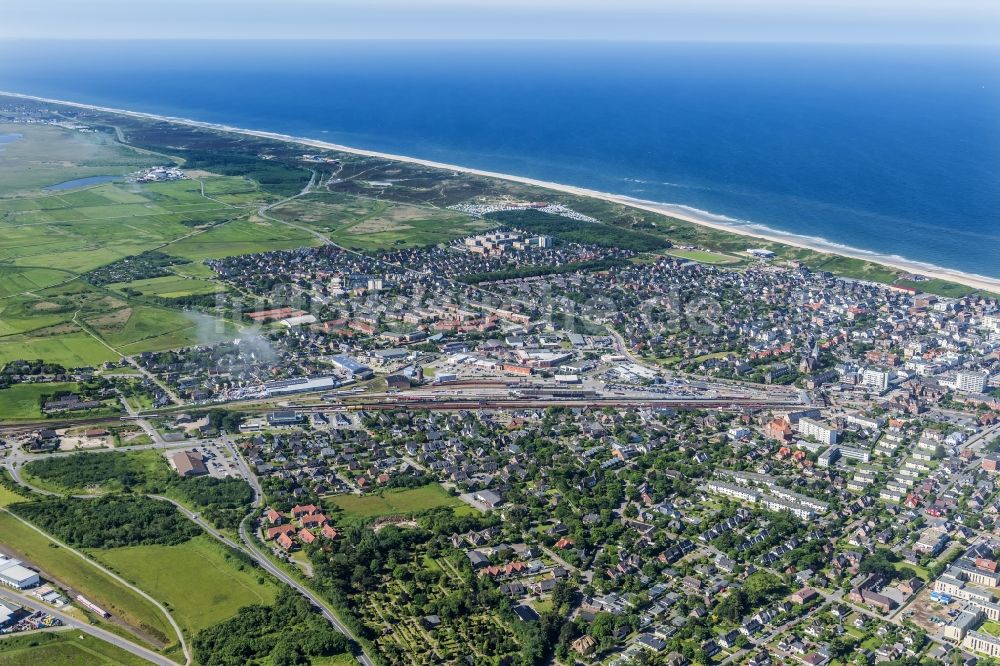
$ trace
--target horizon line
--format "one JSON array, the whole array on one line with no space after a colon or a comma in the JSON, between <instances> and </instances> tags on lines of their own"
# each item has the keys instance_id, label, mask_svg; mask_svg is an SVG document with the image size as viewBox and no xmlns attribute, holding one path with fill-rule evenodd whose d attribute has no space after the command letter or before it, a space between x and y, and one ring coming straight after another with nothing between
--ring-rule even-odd
<instances>
[{"instance_id":1,"label":"horizon line","mask_svg":"<svg viewBox=\"0 0 1000 666\"><path fill-rule=\"evenodd\" d=\"M695 39L675 38L627 38L605 37L521 37L517 36L461 37L433 36L424 37L348 36L329 37L257 36L171 36L167 37L117 36L4 36L0 33L0 38L7 42L176 42L313 42L317 43L340 42L459 43L503 42L508 43L596 43L619 44L686 44L768 46L880 46L889 47L910 46L976 48L1000 50L1000 41L926 41L922 40L816 39L807 40L785 39L734 39L712 38Z\"/></svg>"}]
</instances>

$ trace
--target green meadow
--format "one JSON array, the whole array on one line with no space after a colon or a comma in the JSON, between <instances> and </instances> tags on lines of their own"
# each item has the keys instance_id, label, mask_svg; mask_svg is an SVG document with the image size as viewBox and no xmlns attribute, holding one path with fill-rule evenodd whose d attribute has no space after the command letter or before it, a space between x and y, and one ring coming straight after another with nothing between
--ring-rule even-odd
<instances>
[{"instance_id":1,"label":"green meadow","mask_svg":"<svg viewBox=\"0 0 1000 666\"><path fill-rule=\"evenodd\" d=\"M18 384L5 389L0 389L0 419L6 420L29 419L38 419L43 417L40 400L42 396L50 396L59 391L75 391L79 388L77 383L46 383L42 384Z\"/></svg>"},{"instance_id":2,"label":"green meadow","mask_svg":"<svg viewBox=\"0 0 1000 666\"><path fill-rule=\"evenodd\" d=\"M254 604L271 605L277 597L278 586L257 570L234 557L220 544L206 534L174 546L133 546L96 551L90 553L124 578L165 604L185 632L190 636L205 628L234 616L240 608Z\"/></svg>"},{"instance_id":3,"label":"green meadow","mask_svg":"<svg viewBox=\"0 0 1000 666\"><path fill-rule=\"evenodd\" d=\"M84 132L45 125L29 125L0 123L0 135L13 134L21 135L18 140L6 144L0 161L0 196L32 191L63 182L91 176L110 175L123 175L141 168L165 163L166 159L118 143L111 132Z\"/></svg>"},{"instance_id":4,"label":"green meadow","mask_svg":"<svg viewBox=\"0 0 1000 666\"><path fill-rule=\"evenodd\" d=\"M273 217L314 229L322 233L339 245L357 250L373 250L420 246L442 243L490 228L492 223L465 215L456 211L429 206L420 206L334 193L316 193L295 199L273 209L268 213Z\"/></svg>"},{"instance_id":5,"label":"green meadow","mask_svg":"<svg viewBox=\"0 0 1000 666\"><path fill-rule=\"evenodd\" d=\"M133 281L131 282L110 284L109 288L119 291L126 289L145 295L156 296L164 298L175 298L187 296L213 293L224 290L223 285L214 281L176 275L172 275Z\"/></svg>"},{"instance_id":6,"label":"green meadow","mask_svg":"<svg viewBox=\"0 0 1000 666\"><path fill-rule=\"evenodd\" d=\"M451 495L439 484L429 484L418 488L397 490L386 490L376 494L359 495L347 494L329 496L325 499L331 502L348 517L361 520L393 515L414 515L434 508L450 507L460 510L466 506L459 498Z\"/></svg>"},{"instance_id":7,"label":"green meadow","mask_svg":"<svg viewBox=\"0 0 1000 666\"><path fill-rule=\"evenodd\" d=\"M56 581L80 592L99 605L119 617L132 627L165 643L171 642L172 630L165 616L151 603L70 551L57 546L48 538L19 521L7 512L0 512L0 532L3 536L4 544L19 555L21 559L31 563Z\"/></svg>"},{"instance_id":8,"label":"green meadow","mask_svg":"<svg viewBox=\"0 0 1000 666\"><path fill-rule=\"evenodd\" d=\"M66 630L53 633L34 633L27 635L14 635L0 638L0 666L49 666L55 664L62 666L145 666L147 661L111 644L77 630Z\"/></svg>"}]
</instances>

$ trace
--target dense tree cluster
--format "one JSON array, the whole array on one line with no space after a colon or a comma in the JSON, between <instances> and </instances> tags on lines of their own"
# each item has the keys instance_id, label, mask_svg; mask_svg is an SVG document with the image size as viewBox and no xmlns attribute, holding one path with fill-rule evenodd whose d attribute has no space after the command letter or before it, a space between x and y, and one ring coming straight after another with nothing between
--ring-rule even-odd
<instances>
[{"instance_id":1,"label":"dense tree cluster","mask_svg":"<svg viewBox=\"0 0 1000 666\"><path fill-rule=\"evenodd\" d=\"M150 250L140 254L122 259L103 266L87 274L86 278L89 283L99 286L119 282L128 282L136 280L172 275L168 267L176 265L190 263L189 260L177 257L155 250Z\"/></svg>"},{"instance_id":2,"label":"dense tree cluster","mask_svg":"<svg viewBox=\"0 0 1000 666\"><path fill-rule=\"evenodd\" d=\"M506 225L530 231L534 233L553 236L562 240L604 247L612 247L642 252L653 252L671 247L670 242L654 234L613 225L579 221L557 215L530 209L489 213L487 217Z\"/></svg>"},{"instance_id":3,"label":"dense tree cluster","mask_svg":"<svg viewBox=\"0 0 1000 666\"><path fill-rule=\"evenodd\" d=\"M12 509L20 516L34 523L74 547L89 548L110 548L138 545L177 545L201 533L200 528L180 514L172 504L140 496L124 495L109 495L85 501L71 498L49 498L33 502L13 505Z\"/></svg>"},{"instance_id":4,"label":"dense tree cluster","mask_svg":"<svg viewBox=\"0 0 1000 666\"><path fill-rule=\"evenodd\" d=\"M354 646L350 640L335 630L301 597L290 591L284 591L273 606L254 605L242 608L235 617L204 630L196 636L193 644L196 662L205 666L243 666L247 664L266 663L276 666L287 666L312 663L314 658L331 656L354 651Z\"/></svg>"},{"instance_id":5,"label":"dense tree cluster","mask_svg":"<svg viewBox=\"0 0 1000 666\"><path fill-rule=\"evenodd\" d=\"M221 479L210 477L181 477L172 472L164 462L152 469L142 457L128 455L113 455L93 453L78 453L71 456L47 458L30 462L24 467L27 473L67 492L78 493L94 488L110 491L129 491L167 495L201 508L206 518L219 528L235 528L248 511L253 499L252 490L245 480L233 477Z\"/></svg>"},{"instance_id":6,"label":"dense tree cluster","mask_svg":"<svg viewBox=\"0 0 1000 666\"><path fill-rule=\"evenodd\" d=\"M517 266L502 270L458 276L459 281L470 284L477 284L485 282L516 279L581 271L602 271L617 266L622 266L628 263L625 259L608 258L560 265Z\"/></svg>"}]
</instances>

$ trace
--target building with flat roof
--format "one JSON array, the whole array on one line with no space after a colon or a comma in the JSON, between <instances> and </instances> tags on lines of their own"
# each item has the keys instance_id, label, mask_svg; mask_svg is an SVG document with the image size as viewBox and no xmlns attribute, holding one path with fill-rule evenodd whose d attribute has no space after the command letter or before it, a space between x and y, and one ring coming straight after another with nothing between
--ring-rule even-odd
<instances>
[{"instance_id":1,"label":"building with flat roof","mask_svg":"<svg viewBox=\"0 0 1000 666\"><path fill-rule=\"evenodd\" d=\"M40 583L40 578L38 572L32 570L22 565L21 561L14 559L0 556L0 583L9 587L20 590L27 589L36 586Z\"/></svg>"},{"instance_id":2,"label":"building with flat roof","mask_svg":"<svg viewBox=\"0 0 1000 666\"><path fill-rule=\"evenodd\" d=\"M963 371L956 374L954 385L956 390L963 392L974 393L981 393L985 391L987 386L988 374L984 372L969 372Z\"/></svg>"},{"instance_id":3,"label":"building with flat roof","mask_svg":"<svg viewBox=\"0 0 1000 666\"><path fill-rule=\"evenodd\" d=\"M265 391L270 395L278 395L327 390L335 388L341 384L336 377L320 376L316 377L298 377L266 382L264 386Z\"/></svg>"},{"instance_id":4,"label":"building with flat roof","mask_svg":"<svg viewBox=\"0 0 1000 666\"><path fill-rule=\"evenodd\" d=\"M331 359L335 366L352 377L364 379L371 378L374 374L372 369L349 356L345 355L336 355Z\"/></svg>"},{"instance_id":5,"label":"building with flat roof","mask_svg":"<svg viewBox=\"0 0 1000 666\"><path fill-rule=\"evenodd\" d=\"M837 428L822 422L809 418L801 418L797 425L799 433L806 437L812 437L823 444L830 445L836 444L839 438L839 432Z\"/></svg>"},{"instance_id":6,"label":"building with flat roof","mask_svg":"<svg viewBox=\"0 0 1000 666\"><path fill-rule=\"evenodd\" d=\"M300 423L303 419L302 415L298 412L287 410L270 412L267 416L268 424L273 427L286 427Z\"/></svg>"},{"instance_id":7,"label":"building with flat roof","mask_svg":"<svg viewBox=\"0 0 1000 666\"><path fill-rule=\"evenodd\" d=\"M1000 638L976 631L969 631L962 643L963 646L975 652L988 655L992 657L1000 657Z\"/></svg>"},{"instance_id":8,"label":"building with flat roof","mask_svg":"<svg viewBox=\"0 0 1000 666\"><path fill-rule=\"evenodd\" d=\"M3 628L15 622L20 613L21 609L15 605L8 602L6 603L0 602L0 628Z\"/></svg>"}]
</instances>

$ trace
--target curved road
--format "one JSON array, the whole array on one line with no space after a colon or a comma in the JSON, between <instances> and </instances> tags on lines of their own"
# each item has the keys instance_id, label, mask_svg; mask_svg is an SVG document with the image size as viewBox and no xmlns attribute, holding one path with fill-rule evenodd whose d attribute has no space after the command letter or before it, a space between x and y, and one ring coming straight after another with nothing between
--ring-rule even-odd
<instances>
[{"instance_id":1,"label":"curved road","mask_svg":"<svg viewBox=\"0 0 1000 666\"><path fill-rule=\"evenodd\" d=\"M168 620L176 634L185 657L185 666L191 666L192 658L189 647L179 626L167 609L158 601L150 595L130 583L120 576L104 566L89 558L81 552L57 539L26 520L5 509L0 509L17 520L45 537L67 551L72 553L89 564L141 596L155 606Z\"/></svg>"},{"instance_id":2,"label":"curved road","mask_svg":"<svg viewBox=\"0 0 1000 666\"><path fill-rule=\"evenodd\" d=\"M66 626L94 636L159 666L178 666L176 662L101 628L84 623L74 617L43 604L27 596L6 588L0 588L0 600L5 600L37 611L41 611L58 619Z\"/></svg>"}]
</instances>

